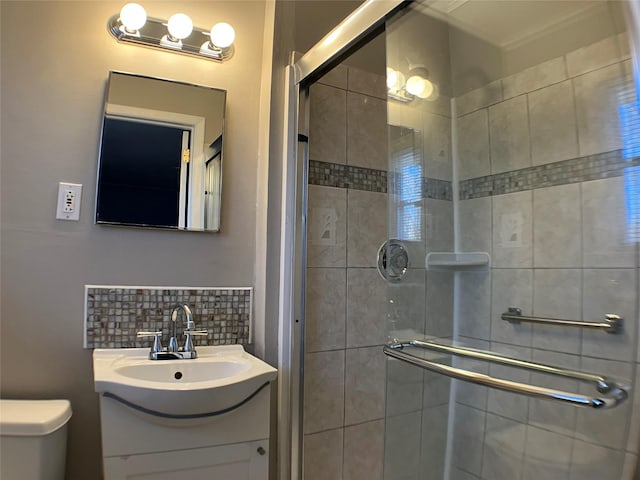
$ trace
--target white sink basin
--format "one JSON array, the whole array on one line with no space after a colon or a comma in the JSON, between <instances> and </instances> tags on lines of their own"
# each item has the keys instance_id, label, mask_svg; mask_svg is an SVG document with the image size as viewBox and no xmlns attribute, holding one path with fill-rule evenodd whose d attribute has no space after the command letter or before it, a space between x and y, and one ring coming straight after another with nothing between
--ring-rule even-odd
<instances>
[{"instance_id":1,"label":"white sink basin","mask_svg":"<svg viewBox=\"0 0 640 480\"><path fill-rule=\"evenodd\" d=\"M94 349L93 362L95 391L146 414L175 419L212 416L241 404L250 398L276 377L277 370L247 352L239 345L197 347L198 358L183 360L148 360L149 348L115 349Z\"/></svg>"}]
</instances>

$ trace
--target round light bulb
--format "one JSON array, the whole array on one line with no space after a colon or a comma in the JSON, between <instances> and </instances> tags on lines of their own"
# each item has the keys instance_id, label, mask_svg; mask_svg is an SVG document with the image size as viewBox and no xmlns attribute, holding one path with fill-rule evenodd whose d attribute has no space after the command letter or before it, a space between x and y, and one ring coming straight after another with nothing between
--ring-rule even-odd
<instances>
[{"instance_id":1,"label":"round light bulb","mask_svg":"<svg viewBox=\"0 0 640 480\"><path fill-rule=\"evenodd\" d=\"M402 73L391 68L387 67L387 73L386 78L387 88L391 90L395 90L396 91L401 89L404 83L405 78Z\"/></svg>"},{"instance_id":2,"label":"round light bulb","mask_svg":"<svg viewBox=\"0 0 640 480\"><path fill-rule=\"evenodd\" d=\"M235 32L232 26L227 23L217 23L211 28L210 35L211 43L216 47L223 49L230 47L233 43L235 39Z\"/></svg>"},{"instance_id":3,"label":"round light bulb","mask_svg":"<svg viewBox=\"0 0 640 480\"><path fill-rule=\"evenodd\" d=\"M169 33L172 37L180 40L189 37L193 30L193 23L189 16L182 13L178 13L171 16L168 21L167 26Z\"/></svg>"},{"instance_id":4,"label":"round light bulb","mask_svg":"<svg viewBox=\"0 0 640 480\"><path fill-rule=\"evenodd\" d=\"M406 91L412 95L420 98L425 99L429 97L433 94L434 90L434 85L429 80L418 75L412 75L407 79L406 86Z\"/></svg>"},{"instance_id":5,"label":"round light bulb","mask_svg":"<svg viewBox=\"0 0 640 480\"><path fill-rule=\"evenodd\" d=\"M128 3L120 10L120 20L124 27L129 31L137 31L145 25L147 17L146 11L141 5L134 3Z\"/></svg>"}]
</instances>

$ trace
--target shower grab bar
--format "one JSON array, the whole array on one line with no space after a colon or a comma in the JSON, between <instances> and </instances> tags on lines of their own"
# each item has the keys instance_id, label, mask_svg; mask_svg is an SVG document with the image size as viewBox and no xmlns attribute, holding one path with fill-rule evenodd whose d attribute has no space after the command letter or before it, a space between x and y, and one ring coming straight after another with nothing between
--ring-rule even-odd
<instances>
[{"instance_id":1,"label":"shower grab bar","mask_svg":"<svg viewBox=\"0 0 640 480\"><path fill-rule=\"evenodd\" d=\"M628 396L625 387L619 385L612 380L600 375L515 359L490 352L463 347L445 345L430 341L411 340L404 342L398 342L387 345L382 349L386 355L433 372L454 378L510 392L522 394L538 398L554 400L574 405L601 409L612 408L623 402ZM424 359L402 351L406 347L413 347L465 357L478 359L523 369L561 376L581 381L594 383L597 391L603 394L602 398L594 397L505 380Z\"/></svg>"},{"instance_id":2,"label":"shower grab bar","mask_svg":"<svg viewBox=\"0 0 640 480\"><path fill-rule=\"evenodd\" d=\"M587 322L583 321L562 319L538 317L534 317L522 315L522 309L515 307L511 307L501 315L501 319L513 323L525 322L556 325L581 327L586 328L602 329L606 332L612 334L619 333L622 328L623 318L614 314L606 314L605 319L601 322Z\"/></svg>"}]
</instances>

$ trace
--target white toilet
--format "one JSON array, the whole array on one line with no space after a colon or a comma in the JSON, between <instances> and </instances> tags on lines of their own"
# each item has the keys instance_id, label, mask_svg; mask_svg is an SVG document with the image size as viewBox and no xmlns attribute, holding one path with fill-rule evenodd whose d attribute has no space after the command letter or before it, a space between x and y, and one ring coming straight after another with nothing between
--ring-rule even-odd
<instances>
[{"instance_id":1,"label":"white toilet","mask_svg":"<svg viewBox=\"0 0 640 480\"><path fill-rule=\"evenodd\" d=\"M67 429L67 423L71 416L71 408L69 400L10 400L0 399L0 479L5 480L64 480L65 474Z\"/></svg>"}]
</instances>

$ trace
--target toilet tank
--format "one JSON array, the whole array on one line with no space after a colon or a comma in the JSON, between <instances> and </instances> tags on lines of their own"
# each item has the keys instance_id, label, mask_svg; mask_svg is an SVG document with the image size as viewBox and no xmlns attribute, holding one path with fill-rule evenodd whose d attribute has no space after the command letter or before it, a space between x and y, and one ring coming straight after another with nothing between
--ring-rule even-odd
<instances>
[{"instance_id":1,"label":"toilet tank","mask_svg":"<svg viewBox=\"0 0 640 480\"><path fill-rule=\"evenodd\" d=\"M12 400L0 399L0 479L5 480L64 480L65 474L67 429L67 423L71 416L71 408L69 400Z\"/></svg>"}]
</instances>

